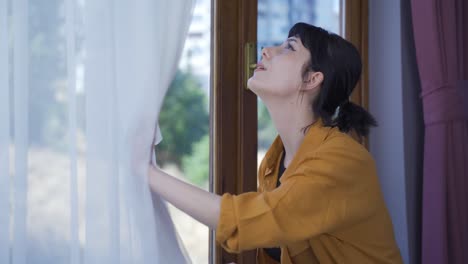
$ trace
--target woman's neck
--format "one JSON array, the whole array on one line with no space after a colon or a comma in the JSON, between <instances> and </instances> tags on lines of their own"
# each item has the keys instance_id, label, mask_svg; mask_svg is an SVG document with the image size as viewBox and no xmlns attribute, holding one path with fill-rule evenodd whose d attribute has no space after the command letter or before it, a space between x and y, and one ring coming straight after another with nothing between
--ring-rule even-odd
<instances>
[{"instance_id":1,"label":"woman's neck","mask_svg":"<svg viewBox=\"0 0 468 264\"><path fill-rule=\"evenodd\" d=\"M276 102L278 103L268 102L264 102L270 114L272 120L278 132L283 144L286 154L284 161L285 168L289 165L300 146L304 138L304 128L315 122L315 118L309 107L305 107L304 104Z\"/></svg>"}]
</instances>

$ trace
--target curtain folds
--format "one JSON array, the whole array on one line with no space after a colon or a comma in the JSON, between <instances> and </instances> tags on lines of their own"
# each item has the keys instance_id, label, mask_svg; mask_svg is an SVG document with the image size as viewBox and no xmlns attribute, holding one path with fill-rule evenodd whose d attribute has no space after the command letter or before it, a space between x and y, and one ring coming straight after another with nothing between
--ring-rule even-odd
<instances>
[{"instance_id":1,"label":"curtain folds","mask_svg":"<svg viewBox=\"0 0 468 264\"><path fill-rule=\"evenodd\" d=\"M0 41L0 218L2 222L0 226L0 263L9 263L9 246L10 236L9 232L10 222L10 208L9 204L10 190L10 179L9 175L10 167L9 146L10 136L9 138L10 130L10 90L9 85L10 81L9 68L9 41ZM7 0L0 0L0 39L5 40L9 39L8 33L7 4Z\"/></svg>"},{"instance_id":2,"label":"curtain folds","mask_svg":"<svg viewBox=\"0 0 468 264\"><path fill-rule=\"evenodd\" d=\"M150 192L147 182L147 167L155 159L151 146L161 140L157 124L158 114L168 87L174 76L191 19L193 0L134 0L55 0L46 2L26 0L0 0L0 107L0 263L86 263L190 263L189 259L178 237L164 201Z\"/></svg>"},{"instance_id":3,"label":"curtain folds","mask_svg":"<svg viewBox=\"0 0 468 264\"><path fill-rule=\"evenodd\" d=\"M468 263L468 196L466 191L468 187L468 38L468 4L463 0L412 0L413 25L418 66L422 87L425 129L423 186L422 263Z\"/></svg>"}]
</instances>

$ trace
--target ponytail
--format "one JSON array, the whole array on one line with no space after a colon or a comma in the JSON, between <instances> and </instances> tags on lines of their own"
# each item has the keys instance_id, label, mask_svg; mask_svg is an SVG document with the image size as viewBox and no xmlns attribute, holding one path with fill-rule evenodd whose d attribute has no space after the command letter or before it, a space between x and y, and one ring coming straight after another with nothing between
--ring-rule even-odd
<instances>
[{"instance_id":1,"label":"ponytail","mask_svg":"<svg viewBox=\"0 0 468 264\"><path fill-rule=\"evenodd\" d=\"M371 126L377 127L377 123L374 117L362 107L358 105L348 101L347 101L341 105L337 108L336 116L332 121L334 126L337 126L341 131L346 133L353 130L361 137L365 137L369 134L369 130Z\"/></svg>"}]
</instances>

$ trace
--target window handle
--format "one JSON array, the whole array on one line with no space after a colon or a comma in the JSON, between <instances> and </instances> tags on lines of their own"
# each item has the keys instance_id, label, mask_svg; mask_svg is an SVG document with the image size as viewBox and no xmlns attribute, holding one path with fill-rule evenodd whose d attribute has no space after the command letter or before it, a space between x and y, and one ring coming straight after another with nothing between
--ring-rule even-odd
<instances>
[{"instance_id":1,"label":"window handle","mask_svg":"<svg viewBox=\"0 0 468 264\"><path fill-rule=\"evenodd\" d=\"M244 46L244 89L248 89L247 85L248 79L252 76L257 64L256 58L257 56L256 52L257 52L256 48L256 44L251 42L247 42Z\"/></svg>"}]
</instances>

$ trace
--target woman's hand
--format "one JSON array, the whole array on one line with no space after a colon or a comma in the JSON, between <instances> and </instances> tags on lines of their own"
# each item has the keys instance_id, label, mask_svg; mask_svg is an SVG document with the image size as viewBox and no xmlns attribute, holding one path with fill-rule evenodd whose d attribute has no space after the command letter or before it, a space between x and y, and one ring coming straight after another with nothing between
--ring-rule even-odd
<instances>
[{"instance_id":1,"label":"woman's hand","mask_svg":"<svg viewBox=\"0 0 468 264\"><path fill-rule=\"evenodd\" d=\"M206 191L190 184L184 182L166 173L156 166L150 164L148 171L149 183L151 190L157 193L167 201L205 225L212 229L216 229L219 219L221 198L220 196Z\"/></svg>"},{"instance_id":2,"label":"woman's hand","mask_svg":"<svg viewBox=\"0 0 468 264\"><path fill-rule=\"evenodd\" d=\"M148 179L151 187L152 183L151 181L158 177L160 177L163 172L160 167L156 166L153 164L149 164L148 169L148 174L149 178Z\"/></svg>"}]
</instances>

